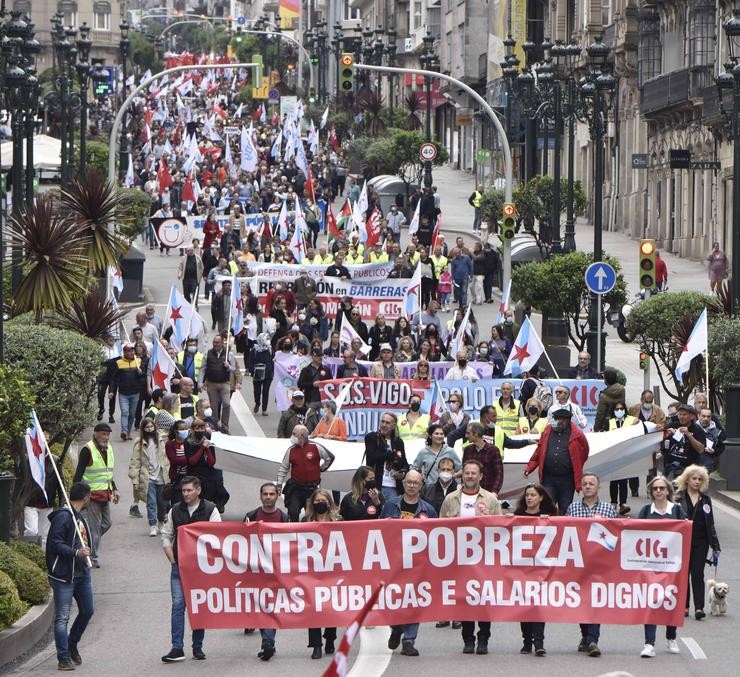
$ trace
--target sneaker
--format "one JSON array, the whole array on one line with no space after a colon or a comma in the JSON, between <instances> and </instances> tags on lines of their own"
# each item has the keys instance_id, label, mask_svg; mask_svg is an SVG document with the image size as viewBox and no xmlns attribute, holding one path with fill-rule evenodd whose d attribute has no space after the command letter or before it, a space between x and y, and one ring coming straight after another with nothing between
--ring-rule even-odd
<instances>
[{"instance_id":1,"label":"sneaker","mask_svg":"<svg viewBox=\"0 0 740 677\"><path fill-rule=\"evenodd\" d=\"M488 641L479 639L476 650L476 654L480 655L484 655L488 654Z\"/></svg>"},{"instance_id":2,"label":"sneaker","mask_svg":"<svg viewBox=\"0 0 740 677\"><path fill-rule=\"evenodd\" d=\"M458 621L453 621L451 625L452 629L461 629L462 627L462 622Z\"/></svg>"},{"instance_id":3,"label":"sneaker","mask_svg":"<svg viewBox=\"0 0 740 677\"><path fill-rule=\"evenodd\" d=\"M69 653L72 660L76 665L82 665L82 659L77 648L77 646L70 643L68 646Z\"/></svg>"},{"instance_id":4,"label":"sneaker","mask_svg":"<svg viewBox=\"0 0 740 677\"><path fill-rule=\"evenodd\" d=\"M156 525L152 525L151 527L150 525L149 536L151 537L155 537L159 534L159 530L157 526Z\"/></svg>"},{"instance_id":5,"label":"sneaker","mask_svg":"<svg viewBox=\"0 0 740 677\"><path fill-rule=\"evenodd\" d=\"M115 419L113 415L110 415L108 421L111 424L115 423Z\"/></svg>"},{"instance_id":6,"label":"sneaker","mask_svg":"<svg viewBox=\"0 0 740 677\"><path fill-rule=\"evenodd\" d=\"M471 641L472 642L466 642L462 651L463 654L474 654L475 652L475 642Z\"/></svg>"},{"instance_id":7,"label":"sneaker","mask_svg":"<svg viewBox=\"0 0 740 677\"><path fill-rule=\"evenodd\" d=\"M143 518L143 516L140 511L139 506L135 504L130 507L129 514L130 517L139 518Z\"/></svg>"},{"instance_id":8,"label":"sneaker","mask_svg":"<svg viewBox=\"0 0 740 677\"><path fill-rule=\"evenodd\" d=\"M525 642L520 650L520 654L531 654L532 652L532 644L527 642Z\"/></svg>"},{"instance_id":9,"label":"sneaker","mask_svg":"<svg viewBox=\"0 0 740 677\"><path fill-rule=\"evenodd\" d=\"M621 504L619 508L618 512L620 516L621 516L625 515L629 513L631 509L630 506L626 505L627 504Z\"/></svg>"},{"instance_id":10,"label":"sneaker","mask_svg":"<svg viewBox=\"0 0 740 677\"><path fill-rule=\"evenodd\" d=\"M244 631L244 635L251 635L255 633L255 628L245 628Z\"/></svg>"},{"instance_id":11,"label":"sneaker","mask_svg":"<svg viewBox=\"0 0 740 677\"><path fill-rule=\"evenodd\" d=\"M185 660L185 655L183 649L177 649L173 648L169 653L162 657L162 662L167 663L171 663L183 661Z\"/></svg>"},{"instance_id":12,"label":"sneaker","mask_svg":"<svg viewBox=\"0 0 740 677\"><path fill-rule=\"evenodd\" d=\"M538 646L540 647L535 648L535 655L538 657L545 657L546 655L546 651L544 647L542 646Z\"/></svg>"},{"instance_id":13,"label":"sneaker","mask_svg":"<svg viewBox=\"0 0 740 677\"><path fill-rule=\"evenodd\" d=\"M449 621L440 621L435 624L435 628L443 628L451 626Z\"/></svg>"},{"instance_id":14,"label":"sneaker","mask_svg":"<svg viewBox=\"0 0 740 677\"><path fill-rule=\"evenodd\" d=\"M72 659L68 658L69 659L63 659L58 662L58 670L63 671L70 671L75 670L76 666Z\"/></svg>"},{"instance_id":15,"label":"sneaker","mask_svg":"<svg viewBox=\"0 0 740 677\"><path fill-rule=\"evenodd\" d=\"M165 523L164 521L158 521L157 524L157 529L158 529L160 533Z\"/></svg>"},{"instance_id":16,"label":"sneaker","mask_svg":"<svg viewBox=\"0 0 740 677\"><path fill-rule=\"evenodd\" d=\"M311 656L311 659L321 659L322 657L322 648L319 646L314 646L313 649Z\"/></svg>"},{"instance_id":17,"label":"sneaker","mask_svg":"<svg viewBox=\"0 0 740 677\"><path fill-rule=\"evenodd\" d=\"M258 654L258 658L265 662L270 660L275 653L275 649L274 642L268 641L263 641L260 652Z\"/></svg>"},{"instance_id":18,"label":"sneaker","mask_svg":"<svg viewBox=\"0 0 740 677\"><path fill-rule=\"evenodd\" d=\"M103 417L104 413L104 411L103 410L99 410L97 413L97 421L101 421Z\"/></svg>"},{"instance_id":19,"label":"sneaker","mask_svg":"<svg viewBox=\"0 0 740 677\"><path fill-rule=\"evenodd\" d=\"M655 647L651 644L645 644L643 649L639 655L643 658L650 658L655 657Z\"/></svg>"},{"instance_id":20,"label":"sneaker","mask_svg":"<svg viewBox=\"0 0 740 677\"><path fill-rule=\"evenodd\" d=\"M262 411L262 416L265 417L267 417L269 415L267 411L265 410Z\"/></svg>"},{"instance_id":21,"label":"sneaker","mask_svg":"<svg viewBox=\"0 0 740 677\"><path fill-rule=\"evenodd\" d=\"M205 660L206 656L201 647L194 647L192 651L194 661L195 660Z\"/></svg>"},{"instance_id":22,"label":"sneaker","mask_svg":"<svg viewBox=\"0 0 740 677\"><path fill-rule=\"evenodd\" d=\"M587 652L589 648L589 644L586 638L584 637L583 636L577 648L578 652Z\"/></svg>"},{"instance_id":23,"label":"sneaker","mask_svg":"<svg viewBox=\"0 0 740 677\"><path fill-rule=\"evenodd\" d=\"M588 646L587 650L588 656L593 657L601 657L601 651L596 642L591 642Z\"/></svg>"},{"instance_id":24,"label":"sneaker","mask_svg":"<svg viewBox=\"0 0 740 677\"><path fill-rule=\"evenodd\" d=\"M398 648L400 644L401 640L401 633L392 631L389 638L387 645L390 650L394 650Z\"/></svg>"},{"instance_id":25,"label":"sneaker","mask_svg":"<svg viewBox=\"0 0 740 677\"><path fill-rule=\"evenodd\" d=\"M256 403L253 409L253 413L257 413L260 407L259 403Z\"/></svg>"},{"instance_id":26,"label":"sneaker","mask_svg":"<svg viewBox=\"0 0 740 677\"><path fill-rule=\"evenodd\" d=\"M413 642L403 642L403 647L400 653L401 655L415 657L419 656L419 651L415 647Z\"/></svg>"},{"instance_id":27,"label":"sneaker","mask_svg":"<svg viewBox=\"0 0 740 677\"><path fill-rule=\"evenodd\" d=\"M666 641L666 649L668 653L675 654L680 654L680 649L676 639L670 639Z\"/></svg>"},{"instance_id":28,"label":"sneaker","mask_svg":"<svg viewBox=\"0 0 740 677\"><path fill-rule=\"evenodd\" d=\"M706 617L706 613L701 609L697 609L695 612L695 617L698 621L702 620Z\"/></svg>"}]
</instances>

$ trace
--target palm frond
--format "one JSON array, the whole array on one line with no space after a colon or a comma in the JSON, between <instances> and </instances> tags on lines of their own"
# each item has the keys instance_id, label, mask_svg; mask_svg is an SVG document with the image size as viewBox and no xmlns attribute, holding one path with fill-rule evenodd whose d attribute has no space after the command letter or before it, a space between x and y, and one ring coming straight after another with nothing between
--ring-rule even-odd
<instances>
[{"instance_id":1,"label":"palm frond","mask_svg":"<svg viewBox=\"0 0 740 677\"><path fill-rule=\"evenodd\" d=\"M56 323L60 328L67 329L81 334L95 340L102 341L107 335L115 332L120 322L126 315L126 310L117 309L100 288L96 288L92 293L80 299L75 300L70 308L58 312Z\"/></svg>"},{"instance_id":2,"label":"palm frond","mask_svg":"<svg viewBox=\"0 0 740 677\"><path fill-rule=\"evenodd\" d=\"M90 280L87 270L85 256L85 239L80 227L73 219L55 212L52 199L45 195L40 195L33 206L24 210L8 222L8 232L12 244L22 249L24 253L21 265L23 277L14 295L14 303L19 312L34 311L38 319L44 311L57 311L70 307L74 300L86 294Z\"/></svg>"},{"instance_id":3,"label":"palm frond","mask_svg":"<svg viewBox=\"0 0 740 677\"><path fill-rule=\"evenodd\" d=\"M417 130L422 128L422 123L417 113L422 109L422 101L420 95L416 92L412 92L405 97L406 107L408 111L408 115L405 121L405 129L412 131Z\"/></svg>"},{"instance_id":4,"label":"palm frond","mask_svg":"<svg viewBox=\"0 0 740 677\"><path fill-rule=\"evenodd\" d=\"M62 192L60 197L62 205L68 209L71 217L81 227L87 242L86 253L91 274L104 275L109 266L118 266L118 255L125 252L128 246L126 241L114 228L116 210L121 200L113 185L95 169L89 169L83 180L75 179L70 187Z\"/></svg>"},{"instance_id":5,"label":"palm frond","mask_svg":"<svg viewBox=\"0 0 740 677\"><path fill-rule=\"evenodd\" d=\"M374 136L379 136L385 131L385 124L381 116L383 108L383 97L373 90L365 90L363 94L358 97L358 102L362 110L365 111L365 126L369 135Z\"/></svg>"}]
</instances>

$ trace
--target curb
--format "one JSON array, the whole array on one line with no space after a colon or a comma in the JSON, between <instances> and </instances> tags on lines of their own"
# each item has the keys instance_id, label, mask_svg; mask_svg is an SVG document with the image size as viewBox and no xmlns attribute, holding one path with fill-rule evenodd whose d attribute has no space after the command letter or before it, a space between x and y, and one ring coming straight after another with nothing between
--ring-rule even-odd
<instances>
[{"instance_id":1,"label":"curb","mask_svg":"<svg viewBox=\"0 0 740 677\"><path fill-rule=\"evenodd\" d=\"M42 605L35 605L17 622L12 626L0 632L0 668L26 653L44 637L51 626L54 614L54 608L53 597L48 602Z\"/></svg>"}]
</instances>

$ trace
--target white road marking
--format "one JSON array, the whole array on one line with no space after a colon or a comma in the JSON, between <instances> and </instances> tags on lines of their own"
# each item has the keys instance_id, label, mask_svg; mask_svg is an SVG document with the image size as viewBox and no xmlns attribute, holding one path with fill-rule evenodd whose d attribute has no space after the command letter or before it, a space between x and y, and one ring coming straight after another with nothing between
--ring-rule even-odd
<instances>
[{"instance_id":1,"label":"white road marking","mask_svg":"<svg viewBox=\"0 0 740 677\"><path fill-rule=\"evenodd\" d=\"M706 660L707 656L696 640L690 637L681 637L682 642L684 643L689 650L692 656L696 660Z\"/></svg>"},{"instance_id":2,"label":"white road marking","mask_svg":"<svg viewBox=\"0 0 740 677\"><path fill-rule=\"evenodd\" d=\"M390 662L393 652L386 647L391 628L387 626L379 626L371 628L361 628L359 633L360 649L352 668L346 677L381 677L385 672Z\"/></svg>"}]
</instances>

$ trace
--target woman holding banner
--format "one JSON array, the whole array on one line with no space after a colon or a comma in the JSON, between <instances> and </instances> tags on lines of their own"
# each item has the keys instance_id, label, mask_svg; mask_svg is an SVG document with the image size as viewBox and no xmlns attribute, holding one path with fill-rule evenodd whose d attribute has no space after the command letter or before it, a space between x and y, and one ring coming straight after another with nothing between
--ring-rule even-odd
<instances>
[{"instance_id":1,"label":"woman holding banner","mask_svg":"<svg viewBox=\"0 0 740 677\"><path fill-rule=\"evenodd\" d=\"M647 484L648 496L653 502L649 505L645 505L640 511L637 519L687 519L687 515L679 503L672 503L674 496L673 485L662 475L654 478ZM655 657L655 644L657 629L655 624L646 624L644 627L645 645L639 656L645 658ZM666 646L668 653L679 654L680 650L676 639L677 635L677 630L675 626L666 626Z\"/></svg>"},{"instance_id":2,"label":"woman holding banner","mask_svg":"<svg viewBox=\"0 0 740 677\"><path fill-rule=\"evenodd\" d=\"M307 501L305 509L305 515L301 522L334 522L342 520L330 492L319 488L314 491ZM322 639L321 628L308 628L308 647L313 649L311 659L320 659L322 655ZM323 637L325 641L324 650L327 654L333 654L335 650L334 644L337 635L335 627L324 629Z\"/></svg>"},{"instance_id":3,"label":"woman holding banner","mask_svg":"<svg viewBox=\"0 0 740 677\"><path fill-rule=\"evenodd\" d=\"M558 516L558 511L545 487L540 484L528 484L519 498L513 515L532 517L543 515L550 516ZM523 645L520 651L521 654L531 654L534 645L535 655L539 657L547 656L544 646L544 640L545 622L521 622L520 625L523 638Z\"/></svg>"}]
</instances>

